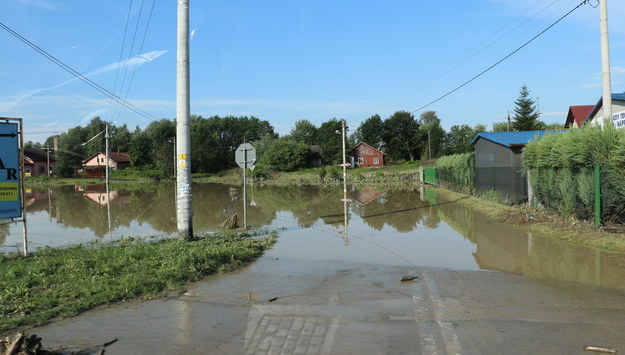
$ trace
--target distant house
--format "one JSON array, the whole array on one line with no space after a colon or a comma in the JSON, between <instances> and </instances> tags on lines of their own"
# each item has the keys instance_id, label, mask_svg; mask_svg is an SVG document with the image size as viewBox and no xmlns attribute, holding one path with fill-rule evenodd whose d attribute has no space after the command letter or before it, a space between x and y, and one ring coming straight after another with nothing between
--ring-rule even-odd
<instances>
[{"instance_id":1,"label":"distant house","mask_svg":"<svg viewBox=\"0 0 625 355\"><path fill-rule=\"evenodd\" d=\"M537 137L541 137L546 133L552 133L559 132L559 130L551 130L547 131L492 132L478 133L470 144L475 145L476 179L476 193L484 193L494 190L501 201L514 204L526 201L528 197L527 186L527 178L522 168L522 148L531 140Z\"/></svg>"},{"instance_id":2,"label":"distant house","mask_svg":"<svg viewBox=\"0 0 625 355\"><path fill-rule=\"evenodd\" d=\"M625 128L625 93L620 93L614 94L614 92L611 96L612 100L612 122L617 129ZM601 97L586 118L584 123L592 125L599 125L602 118L603 120L603 102Z\"/></svg>"},{"instance_id":3,"label":"distant house","mask_svg":"<svg viewBox=\"0 0 625 355\"><path fill-rule=\"evenodd\" d=\"M579 105L575 106L570 106L568 112L564 128L576 128L581 127L584 121L588 116L593 109L595 105Z\"/></svg>"},{"instance_id":4,"label":"distant house","mask_svg":"<svg viewBox=\"0 0 625 355\"><path fill-rule=\"evenodd\" d=\"M48 170L51 175L56 163L56 157L52 154L48 155L47 151L42 149L26 148L24 150L24 171L26 176L44 176L48 175Z\"/></svg>"},{"instance_id":5,"label":"distant house","mask_svg":"<svg viewBox=\"0 0 625 355\"><path fill-rule=\"evenodd\" d=\"M82 168L86 177L90 177L97 178L105 176L106 158L106 153L98 152L83 162ZM111 170L122 170L130 166L130 159L128 153L118 152L110 152L108 165Z\"/></svg>"},{"instance_id":6,"label":"distant house","mask_svg":"<svg viewBox=\"0 0 625 355\"><path fill-rule=\"evenodd\" d=\"M385 154L379 150L372 147L365 143L360 142L347 154L352 157L355 165L359 167L379 167L384 165L384 158Z\"/></svg>"}]
</instances>

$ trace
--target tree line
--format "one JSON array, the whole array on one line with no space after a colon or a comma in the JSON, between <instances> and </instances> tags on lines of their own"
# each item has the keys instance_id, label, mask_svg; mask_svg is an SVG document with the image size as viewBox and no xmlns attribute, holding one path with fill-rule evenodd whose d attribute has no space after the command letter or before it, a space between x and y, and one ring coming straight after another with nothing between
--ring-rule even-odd
<instances>
[{"instance_id":1,"label":"tree line","mask_svg":"<svg viewBox=\"0 0 625 355\"><path fill-rule=\"evenodd\" d=\"M288 171L310 166L312 161L320 161L325 165L335 165L342 161L342 121L335 117L317 126L306 119L297 120L288 135L280 137L269 122L255 117L214 116L206 118L192 114L190 121L192 172L197 173L214 173L236 167L234 152L241 143L251 142L257 150L257 165L268 170ZM360 141L383 151L390 162L399 162L434 159L444 155L463 153L472 151L471 141L476 134L488 130L482 123L472 126L465 124L452 126L449 131L445 131L435 111L424 111L417 119L412 112L398 111L383 119L378 113L366 119L353 132L346 126L348 151ZM108 123L110 151L128 152L132 167L145 170L154 169L168 175L175 173L175 148L176 120L162 119L152 122L143 129L137 126L133 131L125 125L118 126ZM55 154L57 160L56 173L60 176L73 176L82 165L82 161L97 153L105 150L104 132L107 123L95 116L87 125L70 128L59 136L59 149ZM515 105L514 121L493 124L493 131L518 130L532 130L550 128L538 119L539 115L535 102L529 96L529 91L524 84ZM27 142L25 147L53 146L53 137L49 137L44 144Z\"/></svg>"}]
</instances>

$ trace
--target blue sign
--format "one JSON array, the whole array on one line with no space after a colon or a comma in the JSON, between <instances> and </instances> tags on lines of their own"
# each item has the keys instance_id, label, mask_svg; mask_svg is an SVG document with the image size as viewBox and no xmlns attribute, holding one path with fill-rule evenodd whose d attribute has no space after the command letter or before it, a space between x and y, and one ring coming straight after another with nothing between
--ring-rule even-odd
<instances>
[{"instance_id":1,"label":"blue sign","mask_svg":"<svg viewBox=\"0 0 625 355\"><path fill-rule=\"evenodd\" d=\"M0 219L13 218L18 218L22 216L22 210L20 200L20 179L18 137L18 123L0 123Z\"/></svg>"}]
</instances>

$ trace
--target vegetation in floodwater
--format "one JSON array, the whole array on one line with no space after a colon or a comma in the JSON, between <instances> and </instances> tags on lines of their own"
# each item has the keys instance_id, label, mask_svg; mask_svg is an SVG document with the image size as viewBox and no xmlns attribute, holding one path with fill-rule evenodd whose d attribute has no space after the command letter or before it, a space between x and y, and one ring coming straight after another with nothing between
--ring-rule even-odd
<instances>
[{"instance_id":1,"label":"vegetation in floodwater","mask_svg":"<svg viewBox=\"0 0 625 355\"><path fill-rule=\"evenodd\" d=\"M235 235L223 236L207 235L187 240L172 238L148 242L144 240L128 239L115 244L97 245L79 245L62 249L44 248L27 257L0 255L0 332L22 327L40 325L55 318L73 316L97 306L132 299L164 296L167 291L183 291L187 282L197 281L209 274L231 271L250 263L275 243L276 234L265 237L255 238L245 235Z\"/></svg>"}]
</instances>

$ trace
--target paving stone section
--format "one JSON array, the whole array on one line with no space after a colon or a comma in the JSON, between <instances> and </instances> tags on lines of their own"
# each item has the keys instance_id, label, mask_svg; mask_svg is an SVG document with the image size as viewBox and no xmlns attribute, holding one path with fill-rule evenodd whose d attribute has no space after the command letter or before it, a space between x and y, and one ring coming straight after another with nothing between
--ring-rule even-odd
<instances>
[{"instance_id":1,"label":"paving stone section","mask_svg":"<svg viewBox=\"0 0 625 355\"><path fill-rule=\"evenodd\" d=\"M329 318L325 317L300 315L296 316L283 315L288 312L288 307L259 305L251 308L245 339L245 353L263 355L294 354L298 355L311 354L329 354L339 321L340 317Z\"/></svg>"}]
</instances>

